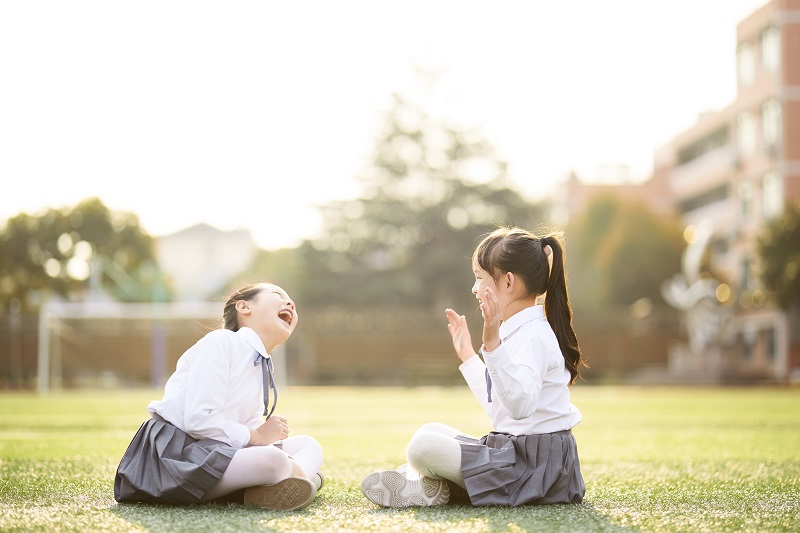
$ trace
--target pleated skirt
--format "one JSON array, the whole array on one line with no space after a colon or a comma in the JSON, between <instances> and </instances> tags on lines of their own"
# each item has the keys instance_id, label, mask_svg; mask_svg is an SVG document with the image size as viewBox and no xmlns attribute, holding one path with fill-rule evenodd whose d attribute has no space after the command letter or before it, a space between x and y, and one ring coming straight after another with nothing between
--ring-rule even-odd
<instances>
[{"instance_id":1,"label":"pleated skirt","mask_svg":"<svg viewBox=\"0 0 800 533\"><path fill-rule=\"evenodd\" d=\"M528 504L581 503L585 492L585 485L581 474L576 442L571 430L552 433L517 436L493 432L479 439L457 436L461 449L461 469L470 501L474 506L489 506L493 505L516 506Z\"/></svg>"},{"instance_id":2,"label":"pleated skirt","mask_svg":"<svg viewBox=\"0 0 800 533\"><path fill-rule=\"evenodd\" d=\"M211 439L195 439L175 426L161 419L151 418L143 423L129 445L119 465L115 476L114 495L117 502L141 502L180 505L198 503L223 475L237 449L219 441Z\"/></svg>"}]
</instances>

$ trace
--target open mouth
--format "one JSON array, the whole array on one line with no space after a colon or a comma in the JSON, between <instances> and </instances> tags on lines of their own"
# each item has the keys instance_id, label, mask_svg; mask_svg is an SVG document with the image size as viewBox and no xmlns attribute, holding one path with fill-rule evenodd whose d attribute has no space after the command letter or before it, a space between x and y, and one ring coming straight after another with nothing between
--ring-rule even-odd
<instances>
[{"instance_id":1,"label":"open mouth","mask_svg":"<svg viewBox=\"0 0 800 533\"><path fill-rule=\"evenodd\" d=\"M285 310L281 310L278 314L278 317L289 325L291 325L293 320L293 313L289 310L283 309Z\"/></svg>"}]
</instances>

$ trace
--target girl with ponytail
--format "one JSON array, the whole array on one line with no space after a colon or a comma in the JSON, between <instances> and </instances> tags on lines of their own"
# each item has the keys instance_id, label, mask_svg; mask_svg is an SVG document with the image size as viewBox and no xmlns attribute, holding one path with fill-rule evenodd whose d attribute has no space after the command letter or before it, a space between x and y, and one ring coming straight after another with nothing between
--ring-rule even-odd
<instances>
[{"instance_id":1,"label":"girl with ponytail","mask_svg":"<svg viewBox=\"0 0 800 533\"><path fill-rule=\"evenodd\" d=\"M480 438L472 437L444 424L430 423L423 426L414 434L406 450L408 464L393 470L372 473L363 480L361 487L366 497L375 503L387 507L440 505L449 502L451 490L465 491L473 505L512 505L582 502L585 490L572 428L581 421L581 413L570 402L570 387L578 376L583 362L572 322L572 313L567 291L564 250L559 232L540 237L520 228L501 227L484 238L473 254L472 267L476 281L471 290L478 300L484 321L481 348L475 353L464 316L447 308L448 327L464 378L492 422L494 431Z\"/></svg>"}]
</instances>

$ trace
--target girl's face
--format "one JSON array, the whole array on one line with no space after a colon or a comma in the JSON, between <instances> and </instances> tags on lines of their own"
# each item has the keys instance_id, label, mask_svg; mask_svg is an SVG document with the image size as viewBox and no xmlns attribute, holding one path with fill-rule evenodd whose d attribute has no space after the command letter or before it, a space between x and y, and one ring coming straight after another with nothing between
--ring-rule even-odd
<instances>
[{"instance_id":1,"label":"girl's face","mask_svg":"<svg viewBox=\"0 0 800 533\"><path fill-rule=\"evenodd\" d=\"M513 275L508 272L495 281L490 274L475 263L473 263L473 270L476 280L472 288L472 292L482 304L485 297L485 292L487 287L493 291L498 301L501 320L505 320L520 309L513 303L521 300L518 291L520 286L524 288L524 286L517 284L515 290L512 282Z\"/></svg>"},{"instance_id":2,"label":"girl's face","mask_svg":"<svg viewBox=\"0 0 800 533\"><path fill-rule=\"evenodd\" d=\"M485 289L488 287L492 289L499 298L501 297L498 290L497 284L490 274L482 269L475 261L473 264L473 270L475 277L475 282L472 288L472 292L481 303L485 294Z\"/></svg>"},{"instance_id":3,"label":"girl's face","mask_svg":"<svg viewBox=\"0 0 800 533\"><path fill-rule=\"evenodd\" d=\"M286 292L278 286L270 284L264 284L262 290L251 300L247 304L247 310L240 318L240 323L253 329L263 341L268 352L288 339L297 325L299 319L294 303Z\"/></svg>"}]
</instances>

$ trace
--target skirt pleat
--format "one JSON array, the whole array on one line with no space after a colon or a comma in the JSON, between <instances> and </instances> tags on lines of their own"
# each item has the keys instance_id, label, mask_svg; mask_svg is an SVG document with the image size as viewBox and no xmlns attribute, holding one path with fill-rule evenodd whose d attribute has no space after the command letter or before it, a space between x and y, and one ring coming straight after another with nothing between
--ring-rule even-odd
<instances>
[{"instance_id":1,"label":"skirt pleat","mask_svg":"<svg viewBox=\"0 0 800 533\"><path fill-rule=\"evenodd\" d=\"M212 439L195 439L168 422L154 418L143 423L129 445L116 472L114 492L115 499L120 502L142 502L181 505L198 503L223 475L237 449Z\"/></svg>"},{"instance_id":2,"label":"skirt pleat","mask_svg":"<svg viewBox=\"0 0 800 533\"><path fill-rule=\"evenodd\" d=\"M461 470L471 502L475 506L498 505L515 506L529 504L580 503L585 493L584 481L581 474L576 442L570 430L555 433L516 436L493 432L479 440L458 437L461 448Z\"/></svg>"}]
</instances>

